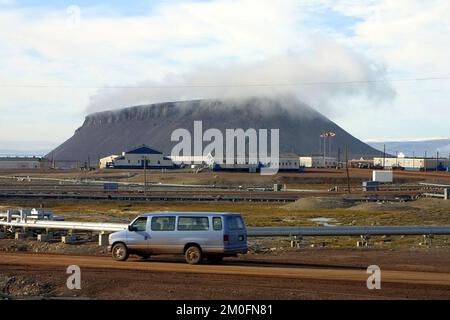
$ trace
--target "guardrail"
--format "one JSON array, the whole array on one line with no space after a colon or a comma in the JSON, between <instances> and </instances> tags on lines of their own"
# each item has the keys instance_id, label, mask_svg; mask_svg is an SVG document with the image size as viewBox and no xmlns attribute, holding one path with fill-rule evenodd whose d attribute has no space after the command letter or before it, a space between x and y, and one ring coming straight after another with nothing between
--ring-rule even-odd
<instances>
[{"instance_id":1,"label":"guardrail","mask_svg":"<svg viewBox=\"0 0 450 320\"><path fill-rule=\"evenodd\" d=\"M447 188L450 188L450 185L448 184L444 184L428 183L420 182L419 185L429 187Z\"/></svg>"},{"instance_id":2,"label":"guardrail","mask_svg":"<svg viewBox=\"0 0 450 320\"><path fill-rule=\"evenodd\" d=\"M389 235L450 235L450 226L366 226L335 226L331 227L274 227L248 228L248 237L265 237L288 236L366 236Z\"/></svg>"},{"instance_id":3,"label":"guardrail","mask_svg":"<svg viewBox=\"0 0 450 320\"><path fill-rule=\"evenodd\" d=\"M389 235L450 235L450 226L340 226L326 227L249 227L247 230L248 237L266 237L289 236L364 236ZM0 225L8 227L23 228L87 231L112 232L123 230L127 228L128 224L112 223L79 222L73 221L53 221L43 220L21 221L6 221L0 219Z\"/></svg>"},{"instance_id":4,"label":"guardrail","mask_svg":"<svg viewBox=\"0 0 450 320\"><path fill-rule=\"evenodd\" d=\"M59 221L33 220L35 221L13 221L9 222L5 221L0 221L0 225L8 227L22 228L39 229L68 230L81 231L115 232L126 229L129 224L107 223L81 222Z\"/></svg>"},{"instance_id":5,"label":"guardrail","mask_svg":"<svg viewBox=\"0 0 450 320\"><path fill-rule=\"evenodd\" d=\"M446 199L446 195L445 194L431 193L424 193L423 196L428 197L441 198Z\"/></svg>"}]
</instances>

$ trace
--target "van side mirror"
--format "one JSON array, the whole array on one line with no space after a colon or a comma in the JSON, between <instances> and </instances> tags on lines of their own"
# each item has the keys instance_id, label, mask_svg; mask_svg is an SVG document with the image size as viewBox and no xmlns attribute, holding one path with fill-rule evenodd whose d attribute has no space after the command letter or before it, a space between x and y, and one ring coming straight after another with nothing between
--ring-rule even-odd
<instances>
[{"instance_id":1,"label":"van side mirror","mask_svg":"<svg viewBox=\"0 0 450 320\"><path fill-rule=\"evenodd\" d=\"M136 228L134 226L130 225L128 227L128 231L132 231L130 232L136 231Z\"/></svg>"}]
</instances>

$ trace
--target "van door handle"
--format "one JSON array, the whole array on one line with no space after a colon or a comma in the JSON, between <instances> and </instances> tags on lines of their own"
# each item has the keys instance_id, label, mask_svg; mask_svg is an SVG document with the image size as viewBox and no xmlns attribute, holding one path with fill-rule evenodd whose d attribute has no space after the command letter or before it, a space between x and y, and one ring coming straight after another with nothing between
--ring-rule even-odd
<instances>
[{"instance_id":1,"label":"van door handle","mask_svg":"<svg viewBox=\"0 0 450 320\"><path fill-rule=\"evenodd\" d=\"M148 240L148 236L145 236L145 240Z\"/></svg>"}]
</instances>

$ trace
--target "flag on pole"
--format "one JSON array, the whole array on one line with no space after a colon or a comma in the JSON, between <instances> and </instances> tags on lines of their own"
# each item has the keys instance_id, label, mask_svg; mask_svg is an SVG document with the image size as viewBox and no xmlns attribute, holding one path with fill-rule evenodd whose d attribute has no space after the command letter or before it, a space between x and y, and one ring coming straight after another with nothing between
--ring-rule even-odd
<instances>
[{"instance_id":1,"label":"flag on pole","mask_svg":"<svg viewBox=\"0 0 450 320\"><path fill-rule=\"evenodd\" d=\"M336 135L336 133L332 132L325 132L320 135L321 138L330 137L335 137Z\"/></svg>"}]
</instances>

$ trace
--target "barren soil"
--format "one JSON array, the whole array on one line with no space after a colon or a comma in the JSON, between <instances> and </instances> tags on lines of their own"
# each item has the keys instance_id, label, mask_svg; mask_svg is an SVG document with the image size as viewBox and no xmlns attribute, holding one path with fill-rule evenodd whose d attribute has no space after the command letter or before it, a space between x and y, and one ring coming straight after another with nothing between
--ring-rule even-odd
<instances>
[{"instance_id":1,"label":"barren soil","mask_svg":"<svg viewBox=\"0 0 450 320\"><path fill-rule=\"evenodd\" d=\"M190 266L181 262L180 258L160 256L147 261L136 258L124 263L114 262L110 257L93 257L66 255L50 255L14 253L0 253L0 284L3 295L26 296L34 295L76 297L108 299L419 299L450 299L450 250L347 250L309 249L274 255L249 255L244 258L228 259L221 265L210 265ZM73 291L67 289L65 268L72 264L80 265L82 272L82 289ZM382 271L382 290L368 290L366 286L366 267L370 264L378 264Z\"/></svg>"}]
</instances>

